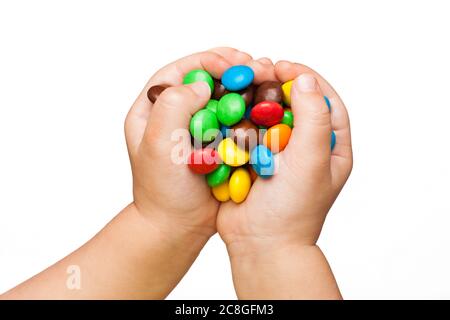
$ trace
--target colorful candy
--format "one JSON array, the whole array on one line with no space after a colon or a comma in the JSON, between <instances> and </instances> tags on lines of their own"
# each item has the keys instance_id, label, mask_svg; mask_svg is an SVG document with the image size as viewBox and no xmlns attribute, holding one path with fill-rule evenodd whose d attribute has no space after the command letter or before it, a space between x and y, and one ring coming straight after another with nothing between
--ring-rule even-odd
<instances>
[{"instance_id":1,"label":"colorful candy","mask_svg":"<svg viewBox=\"0 0 450 320\"><path fill-rule=\"evenodd\" d=\"M283 95L281 87L281 83L277 81L266 81L262 83L258 86L258 87L255 94L254 103L257 104L264 101L274 101L281 104Z\"/></svg>"},{"instance_id":2,"label":"colorful candy","mask_svg":"<svg viewBox=\"0 0 450 320\"><path fill-rule=\"evenodd\" d=\"M220 142L217 148L218 153L223 162L233 167L237 167L241 166L245 164L249 161L249 152L241 149L237 146L231 138L226 138Z\"/></svg>"},{"instance_id":3,"label":"colorful candy","mask_svg":"<svg viewBox=\"0 0 450 320\"><path fill-rule=\"evenodd\" d=\"M212 93L214 89L214 81L212 77L209 73L204 70L200 69L196 69L198 70L193 70L189 72L184 76L183 80L183 84L190 84L195 82L202 81L207 82L210 87Z\"/></svg>"},{"instance_id":4,"label":"colorful candy","mask_svg":"<svg viewBox=\"0 0 450 320\"><path fill-rule=\"evenodd\" d=\"M277 125L270 127L266 132L263 138L263 144L274 153L277 153L284 150L288 143L291 133L291 129L288 125L284 124L277 124Z\"/></svg>"},{"instance_id":5,"label":"colorful candy","mask_svg":"<svg viewBox=\"0 0 450 320\"><path fill-rule=\"evenodd\" d=\"M155 103L155 102L159 96L168 86L166 85L156 85L151 87L150 87L147 92L147 96L149 100L153 103Z\"/></svg>"},{"instance_id":6,"label":"colorful candy","mask_svg":"<svg viewBox=\"0 0 450 320\"><path fill-rule=\"evenodd\" d=\"M219 131L219 123L215 113L207 109L201 109L195 113L191 119L190 124L190 132L193 137L199 141L208 142L214 140L217 135Z\"/></svg>"},{"instance_id":7,"label":"colorful candy","mask_svg":"<svg viewBox=\"0 0 450 320\"><path fill-rule=\"evenodd\" d=\"M293 128L293 124L294 120L293 114L290 108L285 108L283 117L281 121L282 124L285 124L292 128Z\"/></svg>"},{"instance_id":8,"label":"colorful candy","mask_svg":"<svg viewBox=\"0 0 450 320\"><path fill-rule=\"evenodd\" d=\"M254 77L254 72L250 67L242 65L238 65L230 68L226 70L222 76L222 83L227 90L232 91L238 91L244 89L250 85L253 81Z\"/></svg>"},{"instance_id":9,"label":"colorful candy","mask_svg":"<svg viewBox=\"0 0 450 320\"><path fill-rule=\"evenodd\" d=\"M276 102L272 101L264 101L255 105L252 109L250 115L251 120L257 125L261 125L269 127L280 123L284 115L284 111L280 104Z\"/></svg>"},{"instance_id":10,"label":"colorful candy","mask_svg":"<svg viewBox=\"0 0 450 320\"><path fill-rule=\"evenodd\" d=\"M230 93L223 96L219 101L217 108L217 117L220 122L225 125L231 126L239 122L242 118L245 112L245 102L241 95L237 93Z\"/></svg>"},{"instance_id":11,"label":"colorful candy","mask_svg":"<svg viewBox=\"0 0 450 320\"><path fill-rule=\"evenodd\" d=\"M211 187L212 194L219 201L224 202L230 199L236 203L242 203L247 197L253 184L258 176L267 179L275 174L275 154L283 151L288 144L294 124L294 116L290 108L292 80L282 83L275 81L266 81L258 85L253 84L254 74L251 67L240 65L229 68L224 73L221 80L214 79L209 73L203 70L193 70L185 75L183 83L188 84L200 81L206 81L212 90L211 98L206 105L192 116L189 127L193 142L198 141L202 142L203 148L194 149L188 159L188 166L195 173L205 175L207 184ZM148 99L153 103L157 100L159 96L167 87L166 85L151 86L147 92ZM332 130L331 137L331 151L336 146L336 134ZM324 95L325 102L331 112L331 106L329 99Z\"/></svg>"},{"instance_id":12,"label":"colorful candy","mask_svg":"<svg viewBox=\"0 0 450 320\"><path fill-rule=\"evenodd\" d=\"M207 182L210 187L214 187L219 185L228 180L229 177L231 172L231 167L226 164L220 164L214 171L206 175Z\"/></svg>"},{"instance_id":13,"label":"colorful candy","mask_svg":"<svg viewBox=\"0 0 450 320\"><path fill-rule=\"evenodd\" d=\"M214 196L217 200L221 202L225 202L229 200L230 198L230 194L229 185L228 181L225 181L225 182L219 185L212 188L212 192Z\"/></svg>"},{"instance_id":14,"label":"colorful candy","mask_svg":"<svg viewBox=\"0 0 450 320\"><path fill-rule=\"evenodd\" d=\"M285 82L282 86L283 97L283 101L287 106L291 106L291 90L293 82L293 80L292 80Z\"/></svg>"},{"instance_id":15,"label":"colorful candy","mask_svg":"<svg viewBox=\"0 0 450 320\"><path fill-rule=\"evenodd\" d=\"M239 203L243 202L246 198L250 190L251 186L251 178L249 172L244 168L237 168L233 173L229 181L229 191L230 197L235 203Z\"/></svg>"},{"instance_id":16,"label":"colorful candy","mask_svg":"<svg viewBox=\"0 0 450 320\"><path fill-rule=\"evenodd\" d=\"M271 177L274 173L275 168L273 155L271 151L267 147L263 145L259 145L254 148L251 154L251 158L250 162L251 162L253 168L257 175L263 178L267 178Z\"/></svg>"},{"instance_id":17,"label":"colorful candy","mask_svg":"<svg viewBox=\"0 0 450 320\"><path fill-rule=\"evenodd\" d=\"M200 174L207 174L213 172L218 166L219 160L217 152L213 149L207 148L202 149L197 149L192 152L189 158L188 165L193 172Z\"/></svg>"}]
</instances>

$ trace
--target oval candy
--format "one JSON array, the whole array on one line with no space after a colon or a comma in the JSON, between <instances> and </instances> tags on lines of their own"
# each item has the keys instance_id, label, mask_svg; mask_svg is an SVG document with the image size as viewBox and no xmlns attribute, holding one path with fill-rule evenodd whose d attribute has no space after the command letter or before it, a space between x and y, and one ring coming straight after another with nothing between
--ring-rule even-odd
<instances>
[{"instance_id":1,"label":"oval candy","mask_svg":"<svg viewBox=\"0 0 450 320\"><path fill-rule=\"evenodd\" d=\"M229 200L230 198L229 184L227 180L226 182L214 187L211 189L214 196L217 200L221 202L225 202Z\"/></svg>"},{"instance_id":2,"label":"oval candy","mask_svg":"<svg viewBox=\"0 0 450 320\"><path fill-rule=\"evenodd\" d=\"M230 92L229 91L225 89L225 88L221 82L222 81L216 80L218 79L213 79L214 83L214 91L212 94L212 98L216 100L220 100L221 97L226 94Z\"/></svg>"},{"instance_id":3,"label":"oval candy","mask_svg":"<svg viewBox=\"0 0 450 320\"><path fill-rule=\"evenodd\" d=\"M209 148L205 148L201 149L197 149L193 150L188 160L188 165L190 169L194 172L198 174L207 174L214 171L218 167L218 163L220 162L217 152L213 149Z\"/></svg>"},{"instance_id":4,"label":"oval candy","mask_svg":"<svg viewBox=\"0 0 450 320\"><path fill-rule=\"evenodd\" d=\"M210 187L214 187L219 185L228 180L229 177L231 172L231 167L225 164L220 164L214 171L206 175L207 182Z\"/></svg>"},{"instance_id":5,"label":"oval candy","mask_svg":"<svg viewBox=\"0 0 450 320\"><path fill-rule=\"evenodd\" d=\"M216 115L217 111L218 101L214 99L210 99L205 107L207 109L215 113Z\"/></svg>"},{"instance_id":6,"label":"oval candy","mask_svg":"<svg viewBox=\"0 0 450 320\"><path fill-rule=\"evenodd\" d=\"M277 124L281 122L284 114L284 110L279 103L271 101L264 101L255 105L252 109L250 115L251 119L256 125L260 125L270 127Z\"/></svg>"},{"instance_id":7,"label":"oval candy","mask_svg":"<svg viewBox=\"0 0 450 320\"><path fill-rule=\"evenodd\" d=\"M219 131L219 124L215 113L207 109L201 109L195 113L191 119L190 124L190 132L193 137L199 141L205 142L209 142L215 139Z\"/></svg>"},{"instance_id":8,"label":"oval candy","mask_svg":"<svg viewBox=\"0 0 450 320\"><path fill-rule=\"evenodd\" d=\"M278 103L281 103L283 96L281 87L281 83L277 81L266 81L262 83L258 86L258 87L255 94L254 103L257 104L260 102L265 101L274 101Z\"/></svg>"},{"instance_id":9,"label":"oval candy","mask_svg":"<svg viewBox=\"0 0 450 320\"><path fill-rule=\"evenodd\" d=\"M254 95L254 87L252 84L245 89L239 92L239 93L242 97L244 100L246 106L248 106L252 103Z\"/></svg>"},{"instance_id":10,"label":"oval candy","mask_svg":"<svg viewBox=\"0 0 450 320\"><path fill-rule=\"evenodd\" d=\"M231 128L230 132L230 136L233 140L240 148L244 150L251 151L258 143L259 135L259 131L257 127L249 120L243 119L238 123Z\"/></svg>"},{"instance_id":11,"label":"oval candy","mask_svg":"<svg viewBox=\"0 0 450 320\"><path fill-rule=\"evenodd\" d=\"M226 138L220 142L217 148L218 153L223 162L233 167L237 167L243 165L249 161L249 152L241 149L237 146L231 138Z\"/></svg>"},{"instance_id":12,"label":"oval candy","mask_svg":"<svg viewBox=\"0 0 450 320\"><path fill-rule=\"evenodd\" d=\"M164 90L168 88L168 86L166 85L156 85L151 87L150 87L147 92L147 96L149 100L153 103L155 103L155 102L159 96Z\"/></svg>"},{"instance_id":13,"label":"oval candy","mask_svg":"<svg viewBox=\"0 0 450 320\"><path fill-rule=\"evenodd\" d=\"M264 145L259 145L254 148L251 154L250 162L253 168L257 175L263 178L268 178L273 176L275 170L274 159L272 152Z\"/></svg>"},{"instance_id":14,"label":"oval candy","mask_svg":"<svg viewBox=\"0 0 450 320\"><path fill-rule=\"evenodd\" d=\"M214 89L214 81L212 77L207 71L201 69L197 69L189 72L184 76L183 80L183 84L193 84L191 83L202 81L207 82L211 90L212 93Z\"/></svg>"},{"instance_id":15,"label":"oval candy","mask_svg":"<svg viewBox=\"0 0 450 320\"><path fill-rule=\"evenodd\" d=\"M284 103L289 106L291 105L291 90L293 82L293 79L282 84L283 100Z\"/></svg>"},{"instance_id":16,"label":"oval candy","mask_svg":"<svg viewBox=\"0 0 450 320\"><path fill-rule=\"evenodd\" d=\"M285 124L292 128L293 128L294 117L292 112L290 108L285 108L283 117L281 121L282 124Z\"/></svg>"},{"instance_id":17,"label":"oval candy","mask_svg":"<svg viewBox=\"0 0 450 320\"><path fill-rule=\"evenodd\" d=\"M331 104L329 98L326 96L324 96L324 99L329 110L330 112L331 110Z\"/></svg>"},{"instance_id":18,"label":"oval candy","mask_svg":"<svg viewBox=\"0 0 450 320\"><path fill-rule=\"evenodd\" d=\"M279 124L269 128L265 134L263 140L263 144L274 153L277 153L284 150L288 143L291 133L291 129L288 125L284 124Z\"/></svg>"},{"instance_id":19,"label":"oval candy","mask_svg":"<svg viewBox=\"0 0 450 320\"><path fill-rule=\"evenodd\" d=\"M243 202L246 198L250 190L251 186L251 180L250 175L246 169L242 168L239 168L233 172L229 181L229 191L230 197L235 203L239 203Z\"/></svg>"},{"instance_id":20,"label":"oval candy","mask_svg":"<svg viewBox=\"0 0 450 320\"><path fill-rule=\"evenodd\" d=\"M227 90L234 91L238 91L243 89L250 85L253 81L254 77L254 72L250 67L243 65L237 65L231 67L224 72L221 79L222 83Z\"/></svg>"},{"instance_id":21,"label":"oval candy","mask_svg":"<svg viewBox=\"0 0 450 320\"><path fill-rule=\"evenodd\" d=\"M217 108L217 112L216 114L219 121L224 125L231 126L239 122L242 118L245 112L245 102L241 95L237 93L230 93L223 96L219 101Z\"/></svg>"}]
</instances>

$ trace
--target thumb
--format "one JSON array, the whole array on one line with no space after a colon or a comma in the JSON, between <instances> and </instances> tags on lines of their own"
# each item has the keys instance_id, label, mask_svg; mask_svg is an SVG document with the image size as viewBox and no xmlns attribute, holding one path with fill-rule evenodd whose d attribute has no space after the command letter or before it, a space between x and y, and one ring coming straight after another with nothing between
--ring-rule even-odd
<instances>
[{"instance_id":1,"label":"thumb","mask_svg":"<svg viewBox=\"0 0 450 320\"><path fill-rule=\"evenodd\" d=\"M294 116L294 127L288 147L289 153L302 163L320 167L329 166L331 151L330 145L331 141L331 120L330 113L323 95L316 79L313 75L305 73L301 75L294 81L291 92L291 106Z\"/></svg>"},{"instance_id":2,"label":"thumb","mask_svg":"<svg viewBox=\"0 0 450 320\"><path fill-rule=\"evenodd\" d=\"M163 91L154 104L149 118L144 138L148 141L155 142L160 146L172 146L171 135L178 129L188 129L190 120L193 114L206 105L211 95L211 90L209 86L206 82L201 81L187 85L183 85L174 87L170 87ZM190 147L190 140L188 130L186 133L187 142Z\"/></svg>"}]
</instances>

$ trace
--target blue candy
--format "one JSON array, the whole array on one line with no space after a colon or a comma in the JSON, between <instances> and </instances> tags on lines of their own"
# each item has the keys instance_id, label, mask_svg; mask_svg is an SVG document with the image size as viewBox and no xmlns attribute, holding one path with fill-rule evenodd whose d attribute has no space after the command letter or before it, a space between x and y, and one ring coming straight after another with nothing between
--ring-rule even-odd
<instances>
[{"instance_id":1,"label":"blue candy","mask_svg":"<svg viewBox=\"0 0 450 320\"><path fill-rule=\"evenodd\" d=\"M227 138L229 135L229 131L231 128L230 126L222 125L220 129L222 136L223 139Z\"/></svg>"},{"instance_id":2,"label":"blue candy","mask_svg":"<svg viewBox=\"0 0 450 320\"><path fill-rule=\"evenodd\" d=\"M328 107L329 111L331 111L331 104L328 97L326 96L324 96L324 101L325 99L326 104Z\"/></svg>"},{"instance_id":3,"label":"blue candy","mask_svg":"<svg viewBox=\"0 0 450 320\"><path fill-rule=\"evenodd\" d=\"M246 110L244 114L244 118L248 120L250 120L250 115L252 108L253 107L249 106L246 108Z\"/></svg>"},{"instance_id":4,"label":"blue candy","mask_svg":"<svg viewBox=\"0 0 450 320\"><path fill-rule=\"evenodd\" d=\"M254 77L254 72L250 67L243 65L237 65L231 67L225 71L221 79L221 81L225 88L230 91L238 91L244 89L250 85L253 81Z\"/></svg>"},{"instance_id":5,"label":"blue candy","mask_svg":"<svg viewBox=\"0 0 450 320\"><path fill-rule=\"evenodd\" d=\"M331 138L331 150L333 150L335 146L336 142L336 135L334 131L332 131Z\"/></svg>"},{"instance_id":6,"label":"blue candy","mask_svg":"<svg viewBox=\"0 0 450 320\"><path fill-rule=\"evenodd\" d=\"M272 152L264 145L258 145L252 150L250 158L250 162L254 170L260 177L264 178L268 178L273 176L275 167L274 164L274 160Z\"/></svg>"}]
</instances>

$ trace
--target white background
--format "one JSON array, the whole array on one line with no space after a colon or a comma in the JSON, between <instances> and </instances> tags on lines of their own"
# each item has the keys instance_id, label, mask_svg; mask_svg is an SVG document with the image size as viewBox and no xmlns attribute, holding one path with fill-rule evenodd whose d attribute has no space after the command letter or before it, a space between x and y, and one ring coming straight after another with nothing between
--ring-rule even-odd
<instances>
[{"instance_id":1,"label":"white background","mask_svg":"<svg viewBox=\"0 0 450 320\"><path fill-rule=\"evenodd\" d=\"M450 224L449 77L450 71L449 12L448 1L178 1L2 1L0 7L0 291L5 291L63 257L89 239L131 200L131 178L123 132L123 122L128 109L151 74L164 64L193 52L221 45L232 46L251 53L254 57L269 56L274 60L287 59L304 63L316 69L330 81L345 101L351 116L355 158L352 176L331 211L319 243L328 257L345 298L450 298ZM207 245L194 265L169 298L235 298L227 254L219 238L215 236Z\"/></svg>"}]
</instances>

